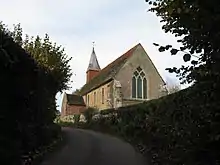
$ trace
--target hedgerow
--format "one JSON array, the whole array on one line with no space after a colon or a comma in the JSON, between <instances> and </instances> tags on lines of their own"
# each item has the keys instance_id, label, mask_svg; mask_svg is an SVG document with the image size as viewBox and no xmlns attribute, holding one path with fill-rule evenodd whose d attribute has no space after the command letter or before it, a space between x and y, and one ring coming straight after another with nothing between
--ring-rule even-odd
<instances>
[{"instance_id":1,"label":"hedgerow","mask_svg":"<svg viewBox=\"0 0 220 165\"><path fill-rule=\"evenodd\" d=\"M53 80L52 77L47 69L41 66L23 49L16 43L13 40L7 32L0 28L0 82L1 88L0 105L1 109L0 118L0 126L1 130L0 137L0 152L1 164L5 164L18 165L22 163L22 156L27 155L35 150L47 145L59 136L61 130L59 126L53 123L55 116L54 97L54 89L50 89L50 85Z\"/></svg>"},{"instance_id":2,"label":"hedgerow","mask_svg":"<svg viewBox=\"0 0 220 165\"><path fill-rule=\"evenodd\" d=\"M132 144L155 165L167 165L186 164L190 165L203 164L219 164L220 157L220 153L217 146L219 145L220 133L219 129L220 125L220 104L218 97L219 86L214 83L206 82L208 83L199 84L171 95L166 96L159 99L146 102L142 104L126 107L119 108L117 111L113 110L106 111L101 113L108 117L100 117L98 120L96 119L83 127L112 134L121 137Z\"/></svg>"}]
</instances>

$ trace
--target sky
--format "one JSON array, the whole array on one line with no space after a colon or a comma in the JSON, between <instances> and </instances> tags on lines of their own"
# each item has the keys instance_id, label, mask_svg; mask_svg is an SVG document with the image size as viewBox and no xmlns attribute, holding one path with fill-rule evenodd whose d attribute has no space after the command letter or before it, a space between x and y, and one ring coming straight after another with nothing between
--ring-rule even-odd
<instances>
[{"instance_id":1,"label":"sky","mask_svg":"<svg viewBox=\"0 0 220 165\"><path fill-rule=\"evenodd\" d=\"M91 1L87 0L59 0L55 1L49 0L0 0L2 7L0 11L0 21L9 26L9 29L14 24L20 23L24 33L33 36L39 35L43 37L45 33L49 34L51 40L64 47L67 55L72 58L70 64L73 74L70 85L71 85L71 89L65 91L69 93L83 86L86 81L86 70L88 66L90 56L92 52L93 40L95 43L95 51L101 68L103 68L118 57L137 44L141 43L161 75L165 81L171 84L178 84L179 82L175 75L169 73L164 69L168 67L179 66L183 64L182 56L171 56L169 52L160 53L152 43L158 43L162 45L170 44L176 46L178 46L176 39L173 35L165 33L162 29L162 25L159 19L154 13L148 12L149 7L145 0L95 0ZM57 103L60 110L60 105L62 100L63 94L59 93L57 96Z\"/></svg>"}]
</instances>

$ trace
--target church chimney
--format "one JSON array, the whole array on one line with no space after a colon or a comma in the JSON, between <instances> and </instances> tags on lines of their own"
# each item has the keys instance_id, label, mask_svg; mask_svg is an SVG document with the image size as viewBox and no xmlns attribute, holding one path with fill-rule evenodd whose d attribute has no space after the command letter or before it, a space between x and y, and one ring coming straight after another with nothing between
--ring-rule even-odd
<instances>
[{"instance_id":1,"label":"church chimney","mask_svg":"<svg viewBox=\"0 0 220 165\"><path fill-rule=\"evenodd\" d=\"M97 76L100 70L101 70L99 64L95 53L94 46L93 47L92 53L91 55L88 68L86 73L87 75L87 83L96 76Z\"/></svg>"}]
</instances>

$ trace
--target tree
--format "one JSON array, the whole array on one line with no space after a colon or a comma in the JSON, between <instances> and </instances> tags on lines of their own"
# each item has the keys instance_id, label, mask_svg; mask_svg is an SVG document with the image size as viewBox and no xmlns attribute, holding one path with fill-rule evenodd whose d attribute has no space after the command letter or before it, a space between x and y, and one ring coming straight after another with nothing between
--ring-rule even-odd
<instances>
[{"instance_id":1,"label":"tree","mask_svg":"<svg viewBox=\"0 0 220 165\"><path fill-rule=\"evenodd\" d=\"M160 90L158 97L159 98L165 96L169 94L175 93L181 90L181 89L180 85L176 84L168 83L166 83L166 85L160 87L159 92Z\"/></svg>"},{"instance_id":2,"label":"tree","mask_svg":"<svg viewBox=\"0 0 220 165\"><path fill-rule=\"evenodd\" d=\"M20 25L21 24L14 25L14 27L12 31L9 30L6 25L4 25L1 21L0 23L0 29L6 33L13 38L13 40L26 50L33 58L38 64L40 68L41 68L47 72L47 76L46 78L49 83L49 84L45 90L44 88L45 93L48 97L47 96L47 100L44 101L48 103L48 108L47 112L50 117L51 120L55 119L56 115L56 97L55 99L56 93L69 88L69 84L68 84L72 75L72 74L69 63L72 58L67 56L64 51L64 48L57 44L52 42L49 37L48 34L45 34L44 38L40 38L39 36L33 37L26 35L24 39L23 38L23 31Z\"/></svg>"},{"instance_id":3,"label":"tree","mask_svg":"<svg viewBox=\"0 0 220 165\"><path fill-rule=\"evenodd\" d=\"M79 95L80 91L80 89L76 89L73 93L74 94Z\"/></svg>"},{"instance_id":4,"label":"tree","mask_svg":"<svg viewBox=\"0 0 220 165\"><path fill-rule=\"evenodd\" d=\"M183 53L183 60L186 62L190 61L191 64L177 68L167 68L168 71L176 73L182 83L189 83L194 81L195 83L204 81L209 80L219 81L220 65L219 66L220 60L220 49L219 45L220 41L220 16L220 1L216 0L209 1L187 0L146 0L151 7L148 11L156 13L156 15L160 17L163 24L162 29L167 33L171 33L180 38L178 42L183 45L177 49L172 47L171 45L161 46L158 44L154 43L154 45L159 47L159 51L161 52L169 50L171 55L175 55L181 52Z\"/></svg>"},{"instance_id":5,"label":"tree","mask_svg":"<svg viewBox=\"0 0 220 165\"><path fill-rule=\"evenodd\" d=\"M90 107L89 107L84 111L83 111L82 115L83 114L85 118L87 123L90 123L92 120L93 115L97 112L97 109Z\"/></svg>"},{"instance_id":6,"label":"tree","mask_svg":"<svg viewBox=\"0 0 220 165\"><path fill-rule=\"evenodd\" d=\"M36 156L36 150L41 152L41 149L48 145L53 141L58 138L61 132L60 127L55 124L53 118L56 112L56 108L54 94L58 89L51 88L56 80L52 79L50 69L45 66L41 65L28 53L20 47L24 44L23 43L20 30L14 31L15 33L11 32L2 24L0 24L0 59L1 85L2 89L1 90L4 94L1 98L1 124L3 127L0 135L1 153L2 153L1 158L5 158L2 162L8 162L8 164L32 164L33 156ZM13 42L17 40L17 43Z\"/></svg>"},{"instance_id":7,"label":"tree","mask_svg":"<svg viewBox=\"0 0 220 165\"><path fill-rule=\"evenodd\" d=\"M169 94L175 93L181 90L181 87L179 85L175 84L171 85L167 85L167 88L166 86L168 93Z\"/></svg>"},{"instance_id":8,"label":"tree","mask_svg":"<svg viewBox=\"0 0 220 165\"><path fill-rule=\"evenodd\" d=\"M14 40L17 43L21 46L37 61L39 65L45 68L51 76L51 85L50 87L55 90L55 94L64 90L69 88L69 84L68 84L72 75L71 69L69 63L72 58L71 57L69 58L65 53L64 48L61 47L63 46L57 45L58 44L52 42L49 37L46 33L43 39L38 36L34 37L33 36L31 37L27 35L26 34L24 40L23 37L23 31L20 24L14 25L14 27L12 31L8 30L7 26L0 22L0 28L7 32Z\"/></svg>"}]
</instances>

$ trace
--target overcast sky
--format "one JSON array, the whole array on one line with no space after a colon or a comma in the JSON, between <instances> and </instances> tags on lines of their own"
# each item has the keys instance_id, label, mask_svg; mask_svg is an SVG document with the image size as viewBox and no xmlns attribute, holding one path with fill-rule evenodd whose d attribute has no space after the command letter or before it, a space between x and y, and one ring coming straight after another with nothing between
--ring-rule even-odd
<instances>
[{"instance_id":1,"label":"overcast sky","mask_svg":"<svg viewBox=\"0 0 220 165\"><path fill-rule=\"evenodd\" d=\"M102 68L124 53L129 49L139 43L141 43L152 60L165 81L169 81L171 83L179 83L175 76L165 71L165 67L180 66L183 62L182 57L180 56L171 57L170 53L159 53L157 49L152 43L168 44L177 45L176 40L173 36L165 33L161 29L161 24L155 14L147 12L149 5L143 0L65 0L6 0L8 1L1 0L0 21L2 21L10 27L14 24L21 23L24 33L34 36L38 35L42 36L46 33L48 33L52 41L63 46L65 49L68 56L73 58L71 62L71 66L73 74L71 86L73 88L66 92L72 92L74 89L82 87L86 80L86 71L92 50L92 42L95 41L95 50L99 63ZM58 94L58 105L60 105L62 98L62 94Z\"/></svg>"}]
</instances>

